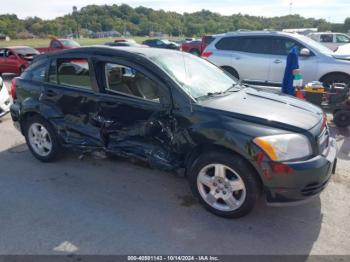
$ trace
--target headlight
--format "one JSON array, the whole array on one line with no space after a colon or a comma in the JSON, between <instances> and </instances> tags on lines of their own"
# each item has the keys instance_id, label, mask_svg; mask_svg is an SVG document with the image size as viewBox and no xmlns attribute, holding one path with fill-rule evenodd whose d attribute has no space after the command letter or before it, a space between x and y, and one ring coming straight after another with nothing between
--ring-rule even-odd
<instances>
[{"instance_id":1,"label":"headlight","mask_svg":"<svg viewBox=\"0 0 350 262\"><path fill-rule=\"evenodd\" d=\"M282 135L277 135L261 137L257 137L252 141L257 145L274 161L283 161L303 158L311 155L312 151L311 146L309 140L305 136L298 134L286 134Z\"/></svg>"}]
</instances>

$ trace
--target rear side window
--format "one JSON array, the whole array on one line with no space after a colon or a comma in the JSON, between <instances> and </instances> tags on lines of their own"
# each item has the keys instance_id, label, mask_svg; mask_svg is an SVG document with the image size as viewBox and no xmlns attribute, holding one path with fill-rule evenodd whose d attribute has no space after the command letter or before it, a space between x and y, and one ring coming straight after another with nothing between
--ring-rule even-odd
<instances>
[{"instance_id":1,"label":"rear side window","mask_svg":"<svg viewBox=\"0 0 350 262\"><path fill-rule=\"evenodd\" d=\"M240 38L238 37L226 37L222 39L216 44L216 48L220 50L235 51L241 51L240 45L239 42Z\"/></svg>"},{"instance_id":2,"label":"rear side window","mask_svg":"<svg viewBox=\"0 0 350 262\"><path fill-rule=\"evenodd\" d=\"M39 82L43 82L46 80L46 76L48 61L47 59L43 59L43 60L36 61L31 64L21 75L21 78L28 80L36 81Z\"/></svg>"},{"instance_id":3,"label":"rear side window","mask_svg":"<svg viewBox=\"0 0 350 262\"><path fill-rule=\"evenodd\" d=\"M327 43L332 43L333 41L333 34L322 34L320 37L320 42Z\"/></svg>"},{"instance_id":4,"label":"rear side window","mask_svg":"<svg viewBox=\"0 0 350 262\"><path fill-rule=\"evenodd\" d=\"M76 59L58 59L55 66L54 64L50 66L49 75L49 82L67 86L76 87L84 89L92 90L92 86L91 82L89 64L87 59L74 58Z\"/></svg>"},{"instance_id":5,"label":"rear side window","mask_svg":"<svg viewBox=\"0 0 350 262\"><path fill-rule=\"evenodd\" d=\"M254 53L261 54L271 54L272 52L272 41L271 37L243 37L240 44L241 44L241 48L242 52Z\"/></svg>"},{"instance_id":6,"label":"rear side window","mask_svg":"<svg viewBox=\"0 0 350 262\"><path fill-rule=\"evenodd\" d=\"M222 50L227 50L245 52L249 53L266 54L271 54L272 52L272 41L270 37L260 37L256 36L258 37L228 37L224 38L221 40L216 44L216 48Z\"/></svg>"}]
</instances>

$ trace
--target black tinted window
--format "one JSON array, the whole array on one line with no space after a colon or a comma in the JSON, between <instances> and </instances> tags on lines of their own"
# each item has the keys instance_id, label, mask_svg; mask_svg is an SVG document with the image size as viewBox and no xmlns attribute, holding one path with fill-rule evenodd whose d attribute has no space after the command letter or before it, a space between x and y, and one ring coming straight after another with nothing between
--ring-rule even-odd
<instances>
[{"instance_id":1,"label":"black tinted window","mask_svg":"<svg viewBox=\"0 0 350 262\"><path fill-rule=\"evenodd\" d=\"M279 55L288 55L292 48L296 47L298 49L299 53L301 49L305 47L304 46L297 42L291 39L275 37L274 39L273 37L273 50L272 54Z\"/></svg>"},{"instance_id":2,"label":"black tinted window","mask_svg":"<svg viewBox=\"0 0 350 262\"><path fill-rule=\"evenodd\" d=\"M216 44L216 48L222 50L228 50L246 52L250 53L271 54L272 52L272 43L271 38L267 37L226 37L221 40Z\"/></svg>"},{"instance_id":3,"label":"black tinted window","mask_svg":"<svg viewBox=\"0 0 350 262\"><path fill-rule=\"evenodd\" d=\"M272 42L270 37L242 37L240 43L240 47L242 52L254 53L265 54L271 54L272 52Z\"/></svg>"},{"instance_id":4,"label":"black tinted window","mask_svg":"<svg viewBox=\"0 0 350 262\"><path fill-rule=\"evenodd\" d=\"M211 36L206 36L204 37L203 38L203 42L207 45L209 45L215 38Z\"/></svg>"},{"instance_id":5,"label":"black tinted window","mask_svg":"<svg viewBox=\"0 0 350 262\"><path fill-rule=\"evenodd\" d=\"M239 42L240 38L238 37L227 37L222 39L216 44L216 48L220 50L228 50L241 51Z\"/></svg>"},{"instance_id":6,"label":"black tinted window","mask_svg":"<svg viewBox=\"0 0 350 262\"><path fill-rule=\"evenodd\" d=\"M59 84L87 89L91 89L91 82L90 77L88 59L82 59L76 58L78 59L61 60L57 60L57 83ZM55 72L50 69L49 81L55 81Z\"/></svg>"},{"instance_id":7,"label":"black tinted window","mask_svg":"<svg viewBox=\"0 0 350 262\"><path fill-rule=\"evenodd\" d=\"M55 40L52 44L52 48L57 48L57 49L61 48L61 46L60 42L56 41Z\"/></svg>"}]
</instances>

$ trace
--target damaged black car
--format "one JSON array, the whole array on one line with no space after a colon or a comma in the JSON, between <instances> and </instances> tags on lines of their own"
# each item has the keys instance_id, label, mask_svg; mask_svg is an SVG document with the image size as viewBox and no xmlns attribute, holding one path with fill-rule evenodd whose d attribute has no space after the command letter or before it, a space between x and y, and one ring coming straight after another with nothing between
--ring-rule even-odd
<instances>
[{"instance_id":1,"label":"damaged black car","mask_svg":"<svg viewBox=\"0 0 350 262\"><path fill-rule=\"evenodd\" d=\"M28 69L12 82L11 93L15 101L11 108L11 115L15 125L22 132L33 155L38 159L45 162L52 161L62 154L62 149L69 148L87 151L102 150L108 153L141 159L160 169L181 171L187 176L193 193L208 210L223 217L240 217L250 212L262 192L270 205L284 205L296 202L302 202L316 196L326 187L336 163L336 142L330 135L325 116L320 108L292 97L259 91L240 84L237 80L203 59L179 51L148 48L118 48L97 46L73 49L44 55L37 57Z\"/></svg>"}]
</instances>

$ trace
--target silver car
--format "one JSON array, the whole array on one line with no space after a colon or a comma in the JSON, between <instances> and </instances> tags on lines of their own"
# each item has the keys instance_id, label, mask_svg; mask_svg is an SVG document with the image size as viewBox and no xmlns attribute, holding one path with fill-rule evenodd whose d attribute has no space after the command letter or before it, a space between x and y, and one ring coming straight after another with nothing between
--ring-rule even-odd
<instances>
[{"instance_id":1,"label":"silver car","mask_svg":"<svg viewBox=\"0 0 350 262\"><path fill-rule=\"evenodd\" d=\"M299 63L305 83L317 80L323 82L326 87L333 83L350 83L350 57L344 56L338 56L329 49L309 38L301 35L281 32L261 31L256 32L237 32L227 33L215 36L215 40L208 46L202 54L202 57L222 68L237 78L246 82L254 84L265 85L280 86L283 79L286 62L286 56L293 47L298 47L300 54Z\"/></svg>"}]
</instances>

